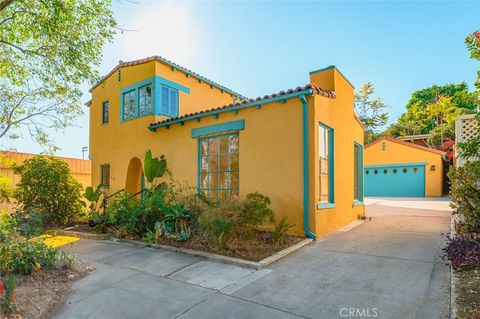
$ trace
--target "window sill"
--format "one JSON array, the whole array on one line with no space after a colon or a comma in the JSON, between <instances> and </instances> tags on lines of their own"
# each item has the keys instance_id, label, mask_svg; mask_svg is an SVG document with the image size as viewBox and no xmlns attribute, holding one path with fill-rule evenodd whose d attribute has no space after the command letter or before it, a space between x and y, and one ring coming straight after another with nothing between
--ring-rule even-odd
<instances>
[{"instance_id":1,"label":"window sill","mask_svg":"<svg viewBox=\"0 0 480 319\"><path fill-rule=\"evenodd\" d=\"M321 203L317 203L317 209L328 209L336 207L334 203L329 203L319 202Z\"/></svg>"},{"instance_id":2,"label":"window sill","mask_svg":"<svg viewBox=\"0 0 480 319\"><path fill-rule=\"evenodd\" d=\"M123 118L121 118L120 122L122 123L130 121L141 118L149 116L151 116L156 115L152 112L148 113L137 116L125 119Z\"/></svg>"},{"instance_id":3,"label":"window sill","mask_svg":"<svg viewBox=\"0 0 480 319\"><path fill-rule=\"evenodd\" d=\"M364 202L363 201L355 200L354 199L353 206L353 207L358 206L364 206Z\"/></svg>"}]
</instances>

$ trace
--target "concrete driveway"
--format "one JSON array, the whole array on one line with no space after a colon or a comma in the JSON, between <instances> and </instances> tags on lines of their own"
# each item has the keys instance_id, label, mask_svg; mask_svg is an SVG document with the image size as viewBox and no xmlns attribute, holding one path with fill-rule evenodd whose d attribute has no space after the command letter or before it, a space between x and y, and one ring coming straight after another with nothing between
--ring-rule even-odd
<instances>
[{"instance_id":1,"label":"concrete driveway","mask_svg":"<svg viewBox=\"0 0 480 319\"><path fill-rule=\"evenodd\" d=\"M140 247L121 243L80 240L65 249L75 253L96 267L96 271L75 284L70 295L64 303L51 314L53 318L274 318L449 318L449 270L440 259L443 238L441 234L448 232L450 212L447 200L367 199L367 214L372 219L353 228L347 227L321 239L263 270L258 271L209 261L177 253Z\"/></svg>"}]
</instances>

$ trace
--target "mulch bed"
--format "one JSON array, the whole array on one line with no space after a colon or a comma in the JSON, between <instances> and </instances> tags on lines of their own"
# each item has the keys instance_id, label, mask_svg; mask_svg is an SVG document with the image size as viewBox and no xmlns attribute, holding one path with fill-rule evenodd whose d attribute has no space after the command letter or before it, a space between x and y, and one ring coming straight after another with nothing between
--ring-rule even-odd
<instances>
[{"instance_id":1,"label":"mulch bed","mask_svg":"<svg viewBox=\"0 0 480 319\"><path fill-rule=\"evenodd\" d=\"M17 285L15 289L16 305L16 309L14 314L9 314L5 319L40 319L45 317L58 303L62 302L69 291L71 286L74 282L83 278L91 267L88 267L78 262L71 268L58 268L34 271L30 276L17 276Z\"/></svg>"},{"instance_id":2,"label":"mulch bed","mask_svg":"<svg viewBox=\"0 0 480 319\"><path fill-rule=\"evenodd\" d=\"M238 235L228 241L225 249L222 250L217 248L208 237L201 235L195 235L189 240L180 242L170 239L163 238L157 243L171 246L196 250L209 252L232 257L240 258L252 261L259 261L295 244L303 240L304 238L293 236L289 236L281 243L273 241L269 232L255 230L252 232L252 236L248 238L244 236Z\"/></svg>"},{"instance_id":3,"label":"mulch bed","mask_svg":"<svg viewBox=\"0 0 480 319\"><path fill-rule=\"evenodd\" d=\"M257 230L253 230L250 237L241 234L237 234L228 241L225 249L220 249L216 247L208 237L200 234L196 234L186 241L176 241L173 239L162 238L156 243L170 246L208 252L253 261L259 261L293 245L298 243L305 238L294 236L287 236L283 242L275 242L272 238L270 232ZM76 226L67 230L86 233L95 233L92 227L86 224ZM131 239L142 240L138 238L128 238Z\"/></svg>"},{"instance_id":4,"label":"mulch bed","mask_svg":"<svg viewBox=\"0 0 480 319\"><path fill-rule=\"evenodd\" d=\"M475 269L471 269L459 271L456 272L456 283L455 287L456 291L456 296L457 318L462 319L480 319L480 267Z\"/></svg>"}]
</instances>

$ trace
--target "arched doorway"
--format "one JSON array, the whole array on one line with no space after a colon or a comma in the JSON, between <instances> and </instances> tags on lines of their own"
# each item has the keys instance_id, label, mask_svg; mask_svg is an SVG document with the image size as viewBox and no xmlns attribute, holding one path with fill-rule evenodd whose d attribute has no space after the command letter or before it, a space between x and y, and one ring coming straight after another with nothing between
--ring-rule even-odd
<instances>
[{"instance_id":1,"label":"arched doorway","mask_svg":"<svg viewBox=\"0 0 480 319\"><path fill-rule=\"evenodd\" d=\"M126 192L132 195L136 193L139 198L142 196L140 193L143 188L144 190L144 177L142 165L141 161L135 157L130 160L127 173L125 189Z\"/></svg>"}]
</instances>

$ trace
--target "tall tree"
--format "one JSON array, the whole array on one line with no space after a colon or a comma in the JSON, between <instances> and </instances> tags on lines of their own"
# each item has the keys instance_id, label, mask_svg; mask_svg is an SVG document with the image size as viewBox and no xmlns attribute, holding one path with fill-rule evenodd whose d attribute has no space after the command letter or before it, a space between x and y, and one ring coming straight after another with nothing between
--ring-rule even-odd
<instances>
[{"instance_id":1,"label":"tall tree","mask_svg":"<svg viewBox=\"0 0 480 319\"><path fill-rule=\"evenodd\" d=\"M443 118L431 110L440 110L439 105L443 105L445 111L449 114L458 114L471 112L477 108L479 103L477 96L474 92L469 92L467 84L463 82L459 84L449 84L441 86L435 85L431 87L415 91L406 105L407 111L383 133L395 137L408 135L429 134L433 131L440 133L445 126L441 129L437 129L438 125L445 125ZM453 108L459 109L455 112ZM431 105L437 105L438 107L434 107Z\"/></svg>"},{"instance_id":2,"label":"tall tree","mask_svg":"<svg viewBox=\"0 0 480 319\"><path fill-rule=\"evenodd\" d=\"M360 90L354 95L354 104L355 110L366 129L365 138L365 143L371 142L375 138L378 129L387 123L388 118L388 114L386 111L387 106L386 106L381 98L373 98L374 91L374 87L372 83L369 82L364 84Z\"/></svg>"},{"instance_id":3,"label":"tall tree","mask_svg":"<svg viewBox=\"0 0 480 319\"><path fill-rule=\"evenodd\" d=\"M32 137L47 151L53 152L57 149L49 135L49 129L62 129L72 125L75 119L83 113L80 102L80 85L98 78L97 68L101 61L102 47L107 41L111 41L115 32L116 23L111 10L111 0L0 0L0 139L18 138L22 127L26 128Z\"/></svg>"}]
</instances>

